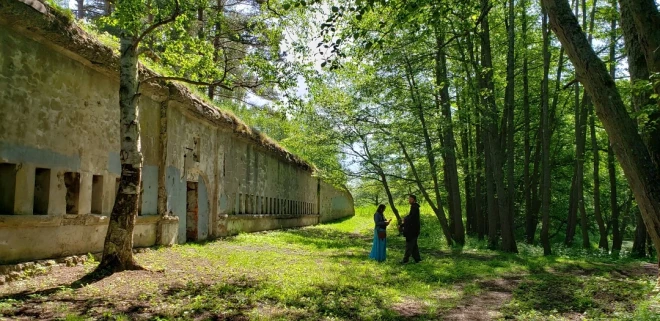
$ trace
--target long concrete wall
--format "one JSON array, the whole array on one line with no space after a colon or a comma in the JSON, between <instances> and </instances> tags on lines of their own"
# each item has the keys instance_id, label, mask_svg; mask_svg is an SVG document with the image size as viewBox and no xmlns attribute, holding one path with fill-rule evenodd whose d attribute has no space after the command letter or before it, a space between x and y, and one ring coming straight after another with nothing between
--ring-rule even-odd
<instances>
[{"instance_id":1,"label":"long concrete wall","mask_svg":"<svg viewBox=\"0 0 660 321\"><path fill-rule=\"evenodd\" d=\"M17 0L0 5L0 164L0 264L101 251L120 173L117 57L109 50L47 7L32 1L32 8ZM353 215L353 199L347 191L340 190L313 177L312 167L262 135L251 130L239 120L203 102L179 85L152 82L142 85L139 106L142 152L144 156L141 202L134 236L135 246L181 243L247 232L309 225ZM149 70L141 69L142 78L153 74Z\"/></svg>"}]
</instances>

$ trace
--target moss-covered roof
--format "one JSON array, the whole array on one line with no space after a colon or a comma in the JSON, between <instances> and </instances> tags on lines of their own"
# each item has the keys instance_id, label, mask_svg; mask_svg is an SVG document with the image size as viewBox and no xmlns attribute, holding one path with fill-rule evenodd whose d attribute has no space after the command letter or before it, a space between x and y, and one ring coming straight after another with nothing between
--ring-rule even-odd
<instances>
[{"instance_id":1,"label":"moss-covered roof","mask_svg":"<svg viewBox=\"0 0 660 321\"><path fill-rule=\"evenodd\" d=\"M42 43L53 45L62 49L65 54L74 55L76 59L97 70L111 77L119 78L119 56L110 48L102 44L94 37L76 25L74 19L69 15L38 0L1 0L0 5L0 22L18 31L24 32ZM232 114L219 109L196 96L183 85L175 83L169 84L156 80L141 85L141 92L152 97L164 96L182 103L190 113L198 118L206 120L218 126L231 129L236 136L249 140L275 156L302 169L309 171L313 171L313 166L291 153L262 133L253 129ZM140 74L141 79L157 76L155 72L141 65Z\"/></svg>"}]
</instances>

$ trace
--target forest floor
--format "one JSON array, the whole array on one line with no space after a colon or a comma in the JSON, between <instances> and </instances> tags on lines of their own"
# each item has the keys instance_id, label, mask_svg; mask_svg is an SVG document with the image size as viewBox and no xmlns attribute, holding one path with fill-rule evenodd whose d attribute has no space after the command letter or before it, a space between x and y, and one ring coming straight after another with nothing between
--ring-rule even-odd
<instances>
[{"instance_id":1,"label":"forest floor","mask_svg":"<svg viewBox=\"0 0 660 321\"><path fill-rule=\"evenodd\" d=\"M424 227L419 241L423 260L420 264L399 265L405 242L392 231L388 237L388 261L380 264L367 259L372 239L370 211L360 210L354 218L326 225L296 229L239 235L202 244L191 244L149 250L136 254L136 259L149 270L118 273L94 283L81 285L75 282L94 269L97 263L90 259L82 266L53 268L46 273L26 276L21 280L0 286L0 320L338 320L489 320L506 319L529 320L660 320L660 294L653 292L658 272L656 264L623 258L614 258L608 254L566 249L558 250L556 256L542 257L538 248L520 244L518 256L485 250L481 242L471 241L461 249L444 248L437 222L429 215L423 217Z\"/></svg>"}]
</instances>

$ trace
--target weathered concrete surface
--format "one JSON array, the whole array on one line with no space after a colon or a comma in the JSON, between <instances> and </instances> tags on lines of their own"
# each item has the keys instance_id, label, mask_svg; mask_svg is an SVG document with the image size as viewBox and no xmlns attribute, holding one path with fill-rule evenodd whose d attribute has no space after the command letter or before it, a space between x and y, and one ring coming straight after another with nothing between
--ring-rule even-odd
<instances>
[{"instance_id":1,"label":"weathered concrete surface","mask_svg":"<svg viewBox=\"0 0 660 321\"><path fill-rule=\"evenodd\" d=\"M103 242L107 223L105 216L111 213L120 172L117 56L46 6L45 14L19 2L3 2L0 7L0 169L0 263L98 251ZM308 225L353 215L353 202L350 194L313 178L312 167L234 117L207 104L180 85L152 82L142 85L139 106L142 152L144 156L140 210L135 235L136 247L186 242L186 222L187 183L197 184L196 233L191 239L200 240L238 233ZM141 67L141 78L155 74Z\"/></svg>"},{"instance_id":2,"label":"weathered concrete surface","mask_svg":"<svg viewBox=\"0 0 660 321\"><path fill-rule=\"evenodd\" d=\"M341 218L355 215L353 198L351 194L343 190L339 190L324 182L320 182L320 211L321 215L320 222L322 223L327 222Z\"/></svg>"},{"instance_id":3,"label":"weathered concrete surface","mask_svg":"<svg viewBox=\"0 0 660 321\"><path fill-rule=\"evenodd\" d=\"M241 232L252 232L307 226L317 224L319 219L319 215L306 215L302 216L288 215L266 215L231 215L223 217L224 227L223 235L235 235Z\"/></svg>"},{"instance_id":4,"label":"weathered concrete surface","mask_svg":"<svg viewBox=\"0 0 660 321\"><path fill-rule=\"evenodd\" d=\"M104 216L90 215L36 216L25 217L21 216L6 216L0 216L0 264L6 264L31 260L53 258L77 254L102 252L109 217ZM157 229L160 223L166 229L177 225L179 221L160 222L160 218L156 216L142 216L137 218L134 234L134 247L141 247L153 246L156 242Z\"/></svg>"}]
</instances>

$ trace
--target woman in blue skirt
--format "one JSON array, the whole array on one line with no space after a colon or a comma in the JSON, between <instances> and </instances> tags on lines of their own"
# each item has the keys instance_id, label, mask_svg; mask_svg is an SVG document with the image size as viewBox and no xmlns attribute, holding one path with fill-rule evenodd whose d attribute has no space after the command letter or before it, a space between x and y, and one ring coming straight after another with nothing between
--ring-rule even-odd
<instances>
[{"instance_id":1,"label":"woman in blue skirt","mask_svg":"<svg viewBox=\"0 0 660 321\"><path fill-rule=\"evenodd\" d=\"M374 215L374 221L375 225L374 232L373 244L371 252L369 258L373 259L379 262L385 261L386 257L386 227L390 224L391 220L386 220L383 214L386 208L384 204L379 205L375 214Z\"/></svg>"}]
</instances>

